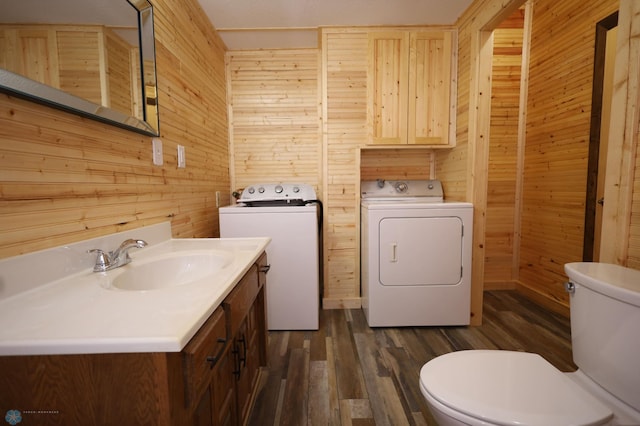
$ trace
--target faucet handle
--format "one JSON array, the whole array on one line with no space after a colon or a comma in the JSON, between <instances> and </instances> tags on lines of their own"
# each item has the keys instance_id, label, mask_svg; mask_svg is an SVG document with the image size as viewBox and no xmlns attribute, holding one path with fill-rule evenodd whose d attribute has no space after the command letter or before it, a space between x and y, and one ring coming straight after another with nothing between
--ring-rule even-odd
<instances>
[{"instance_id":1,"label":"faucet handle","mask_svg":"<svg viewBox=\"0 0 640 426\"><path fill-rule=\"evenodd\" d=\"M98 249L92 249L87 251L90 253L97 253L96 261L93 270L95 272L103 272L107 270L111 265L111 260L108 254L103 251L104 250Z\"/></svg>"}]
</instances>

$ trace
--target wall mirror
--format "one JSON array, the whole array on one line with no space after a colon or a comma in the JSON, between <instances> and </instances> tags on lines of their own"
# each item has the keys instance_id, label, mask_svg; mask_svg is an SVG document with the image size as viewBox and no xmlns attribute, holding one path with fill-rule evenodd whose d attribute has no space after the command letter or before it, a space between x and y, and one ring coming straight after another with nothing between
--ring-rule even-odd
<instances>
[{"instance_id":1,"label":"wall mirror","mask_svg":"<svg viewBox=\"0 0 640 426\"><path fill-rule=\"evenodd\" d=\"M148 0L59 0L52 4L50 0L21 0L17 1L0 1L0 91L39 102L144 134L158 136L159 130L153 21L153 9Z\"/></svg>"}]
</instances>

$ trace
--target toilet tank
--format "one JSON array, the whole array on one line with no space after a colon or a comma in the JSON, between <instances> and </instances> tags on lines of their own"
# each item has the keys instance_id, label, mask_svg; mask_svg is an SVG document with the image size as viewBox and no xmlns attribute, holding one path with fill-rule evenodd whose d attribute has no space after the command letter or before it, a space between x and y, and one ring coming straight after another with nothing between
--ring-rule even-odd
<instances>
[{"instance_id":1,"label":"toilet tank","mask_svg":"<svg viewBox=\"0 0 640 426\"><path fill-rule=\"evenodd\" d=\"M640 358L640 271L612 264L580 262L565 264L565 271L569 278L568 290L570 294L571 325L573 360L580 370L605 389L637 410L640 410L640 369L638 365Z\"/></svg>"}]
</instances>

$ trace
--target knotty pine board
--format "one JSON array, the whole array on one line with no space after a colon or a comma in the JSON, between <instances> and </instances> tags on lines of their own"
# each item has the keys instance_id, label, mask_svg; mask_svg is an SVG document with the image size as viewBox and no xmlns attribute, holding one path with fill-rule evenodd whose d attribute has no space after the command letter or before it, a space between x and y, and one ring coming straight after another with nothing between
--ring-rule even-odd
<instances>
[{"instance_id":1,"label":"knotty pine board","mask_svg":"<svg viewBox=\"0 0 640 426\"><path fill-rule=\"evenodd\" d=\"M314 49L296 49L298 50L244 51L228 52L226 62L228 82L229 104L232 187L238 191L251 184L270 182L299 182L312 185L317 193L321 194L321 161L318 71L318 51Z\"/></svg>"},{"instance_id":2,"label":"knotty pine board","mask_svg":"<svg viewBox=\"0 0 640 426\"><path fill-rule=\"evenodd\" d=\"M518 166L518 135L520 88L524 26L524 9L517 10L494 31L492 67L492 97L486 218L485 241L484 288L515 288L515 278L513 271L514 256L518 253L515 249L516 237L516 202L517 177L519 173Z\"/></svg>"},{"instance_id":3,"label":"knotty pine board","mask_svg":"<svg viewBox=\"0 0 640 426\"><path fill-rule=\"evenodd\" d=\"M574 0L559 3L547 0L537 0L533 7L527 114L527 128L523 183L523 203L521 217L521 245L519 279L519 287L530 293L538 293L550 302L568 306L568 297L561 284L565 280L564 263L582 260L583 234L588 146L591 112L591 93L594 53L595 23L614 12L620 2L613 0L595 0L586 3ZM557 31L558 22L562 22L562 31Z\"/></svg>"},{"instance_id":4,"label":"knotty pine board","mask_svg":"<svg viewBox=\"0 0 640 426\"><path fill-rule=\"evenodd\" d=\"M222 206L230 202L224 46L197 2L192 0L156 0L154 9L161 137L164 147L164 166L153 166L151 159L151 138L0 93L0 258L16 255L165 221L171 221L173 237L213 237L219 235L215 193L220 190ZM187 169L177 169L176 144L185 145Z\"/></svg>"}]
</instances>

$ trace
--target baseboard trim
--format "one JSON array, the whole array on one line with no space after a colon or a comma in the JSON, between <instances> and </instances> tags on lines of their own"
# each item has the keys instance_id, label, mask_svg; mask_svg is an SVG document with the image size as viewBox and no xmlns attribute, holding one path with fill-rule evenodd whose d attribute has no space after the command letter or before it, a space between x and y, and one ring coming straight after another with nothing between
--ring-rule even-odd
<instances>
[{"instance_id":1,"label":"baseboard trim","mask_svg":"<svg viewBox=\"0 0 640 426\"><path fill-rule=\"evenodd\" d=\"M361 308L361 297L355 298L341 298L337 299L323 298L322 307L327 310L332 309L357 309Z\"/></svg>"},{"instance_id":2,"label":"baseboard trim","mask_svg":"<svg viewBox=\"0 0 640 426\"><path fill-rule=\"evenodd\" d=\"M541 293L537 290L525 285L520 282L516 282L516 290L526 297L548 309L556 313L566 317L570 317L570 313L569 304L553 299L547 295Z\"/></svg>"}]
</instances>

